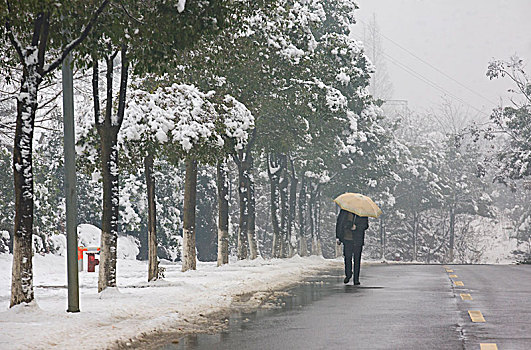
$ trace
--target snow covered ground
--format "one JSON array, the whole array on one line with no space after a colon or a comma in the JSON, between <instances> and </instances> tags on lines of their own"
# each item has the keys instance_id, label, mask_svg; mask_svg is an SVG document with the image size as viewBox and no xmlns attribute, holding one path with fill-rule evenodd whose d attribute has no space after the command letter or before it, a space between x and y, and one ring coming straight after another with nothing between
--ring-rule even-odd
<instances>
[{"instance_id":1,"label":"snow covered ground","mask_svg":"<svg viewBox=\"0 0 531 350\"><path fill-rule=\"evenodd\" d=\"M527 250L524 244L519 245L517 240L513 237L515 234L513 226L514 224L503 215L499 215L499 220L487 218L479 217L473 220L470 224L470 231L473 232L474 238L475 248L483 253L478 263L487 264L511 264L515 262L515 256L511 253L515 250L519 249Z\"/></svg>"},{"instance_id":2,"label":"snow covered ground","mask_svg":"<svg viewBox=\"0 0 531 350\"><path fill-rule=\"evenodd\" d=\"M0 349L47 349L51 348L70 349L100 349L119 341L127 341L142 334L175 329L202 315L227 309L235 296L284 288L322 270L341 266L341 260L328 260L318 257L264 260L260 258L253 261L233 261L229 264L218 268L214 263L199 263L197 270L182 273L180 264L165 262L160 263L166 270L164 280L147 283L147 262L128 259L118 259L117 289L111 289L97 295L97 273L80 272L80 313L67 313L66 257L51 255L34 257L34 279L36 303L30 306L9 308L12 255L0 254Z\"/></svg>"}]
</instances>

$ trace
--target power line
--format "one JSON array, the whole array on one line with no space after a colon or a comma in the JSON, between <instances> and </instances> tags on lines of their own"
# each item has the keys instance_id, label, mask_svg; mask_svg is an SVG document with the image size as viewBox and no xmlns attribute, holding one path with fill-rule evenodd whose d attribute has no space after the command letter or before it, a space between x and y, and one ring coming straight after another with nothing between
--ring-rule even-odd
<instances>
[{"instance_id":1,"label":"power line","mask_svg":"<svg viewBox=\"0 0 531 350\"><path fill-rule=\"evenodd\" d=\"M481 114L487 115L485 112L474 106L469 103L461 98L455 95L439 85L428 78L417 72L403 63L384 52L381 53L388 58L393 63L398 67L405 71L411 75L427 84L432 87L460 102L463 104L468 106L476 111ZM353 36L358 40L362 41L359 37Z\"/></svg>"},{"instance_id":2,"label":"power line","mask_svg":"<svg viewBox=\"0 0 531 350\"><path fill-rule=\"evenodd\" d=\"M474 106L469 103L463 99L455 95L434 82L415 71L406 65L395 59L387 54L383 53L387 58L391 60L394 64L408 73L413 76L429 85L443 93L464 104L468 106L476 111L481 114L486 114L485 112Z\"/></svg>"},{"instance_id":3,"label":"power line","mask_svg":"<svg viewBox=\"0 0 531 350\"><path fill-rule=\"evenodd\" d=\"M381 33L379 33L381 37L389 41L398 47L428 66L465 89L486 101L492 104L496 105L496 103L493 103L490 99L486 97L474 90L463 84L459 81L446 73L437 67L420 57L410 50L388 37ZM369 24L360 19L358 20L367 26Z\"/></svg>"}]
</instances>

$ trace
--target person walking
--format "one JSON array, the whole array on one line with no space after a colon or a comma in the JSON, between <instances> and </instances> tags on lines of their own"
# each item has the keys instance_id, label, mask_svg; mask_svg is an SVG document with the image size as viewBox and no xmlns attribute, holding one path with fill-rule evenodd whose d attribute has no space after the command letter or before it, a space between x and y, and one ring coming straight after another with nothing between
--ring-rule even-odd
<instances>
[{"instance_id":1,"label":"person walking","mask_svg":"<svg viewBox=\"0 0 531 350\"><path fill-rule=\"evenodd\" d=\"M368 217L360 216L345 210L341 209L337 219L336 228L336 240L338 245L343 244L343 248L345 268L345 276L344 283L347 284L354 274L354 285L360 285L359 277L360 271L361 256L364 243L365 233L369 226ZM354 257L354 271L352 262Z\"/></svg>"}]
</instances>

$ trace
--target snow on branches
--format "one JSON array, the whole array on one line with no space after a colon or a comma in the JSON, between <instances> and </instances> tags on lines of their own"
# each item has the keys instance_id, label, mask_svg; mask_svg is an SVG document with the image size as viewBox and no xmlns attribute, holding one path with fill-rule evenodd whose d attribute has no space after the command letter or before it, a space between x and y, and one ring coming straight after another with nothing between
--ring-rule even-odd
<instances>
[{"instance_id":1,"label":"snow on branches","mask_svg":"<svg viewBox=\"0 0 531 350\"><path fill-rule=\"evenodd\" d=\"M244 104L240 102L230 95L226 95L223 100L222 108L225 113L225 116L222 123L225 125L225 132L227 136L235 141L235 150L242 150L249 138L249 132L254 126L254 117Z\"/></svg>"},{"instance_id":2,"label":"snow on branches","mask_svg":"<svg viewBox=\"0 0 531 350\"><path fill-rule=\"evenodd\" d=\"M512 93L511 100L511 104L495 108L491 114L491 120L494 126L487 129L485 133L485 139L491 139L500 134L507 139L506 141L509 147L505 147L497 153L496 157L501 166L496 177L499 182L506 183L508 179L516 180L531 176L531 142L529 141L531 137L531 79L525 69L525 65L523 60L517 56L513 56L507 61L499 60L495 60L489 63L488 69L486 75L491 79L504 78L509 78L512 82L514 87L508 91ZM476 132L476 136L480 134Z\"/></svg>"},{"instance_id":3,"label":"snow on branches","mask_svg":"<svg viewBox=\"0 0 531 350\"><path fill-rule=\"evenodd\" d=\"M151 93L141 89L135 89L131 92L120 136L121 142L134 141L146 142L160 145L170 143L179 147L183 153L188 153L195 147L201 145L216 148L222 148L225 143L225 138L233 139L236 145L236 149L241 149L248 139L248 130L254 126L254 118L245 106L234 98L228 95L221 99L217 99L214 90L206 93L191 85L181 84L173 84L169 86L161 86Z\"/></svg>"},{"instance_id":4,"label":"snow on branches","mask_svg":"<svg viewBox=\"0 0 531 350\"><path fill-rule=\"evenodd\" d=\"M181 146L184 152L190 151L194 144L204 140L209 142L220 143L219 138L215 133L215 111L212 105L208 100L209 94L203 93L193 86L188 85L172 84L171 86L158 88L152 93L139 89L132 90L126 109L126 115L120 136L121 142L132 141L141 141L162 144L170 141Z\"/></svg>"},{"instance_id":5,"label":"snow on branches","mask_svg":"<svg viewBox=\"0 0 531 350\"><path fill-rule=\"evenodd\" d=\"M306 56L313 53L317 45L317 40L311 28L321 24L326 20L326 14L320 1L314 0L295 1L289 0L282 0L277 2L273 8L266 11L260 9L254 16L250 16L241 35L249 35L260 34L267 38L267 44L281 55L291 61L292 63L297 64Z\"/></svg>"}]
</instances>

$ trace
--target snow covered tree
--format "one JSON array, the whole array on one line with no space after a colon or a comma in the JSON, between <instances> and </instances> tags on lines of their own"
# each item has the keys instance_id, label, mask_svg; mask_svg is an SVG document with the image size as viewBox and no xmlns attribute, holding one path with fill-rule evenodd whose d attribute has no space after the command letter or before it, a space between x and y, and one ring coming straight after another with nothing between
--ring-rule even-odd
<instances>
[{"instance_id":1,"label":"snow covered tree","mask_svg":"<svg viewBox=\"0 0 531 350\"><path fill-rule=\"evenodd\" d=\"M252 167L251 155L245 152L252 150L252 143L256 139L255 118L245 105L227 94L224 99L218 101L216 107L225 126L224 139L224 148L217 160L218 211L218 266L228 262L228 226L229 222L228 211L228 175L227 158L233 155L239 170L239 179L245 181L244 186L239 185L240 205L240 220L246 221L247 233L247 240L251 259L255 259L259 253L255 235L254 190L253 178L247 173L242 174L241 170L245 169L246 165L241 163L241 159L247 159ZM238 237L239 256L243 256L244 238L240 231ZM241 192L243 187L248 190L245 194ZM243 199L245 205L241 205ZM250 135L250 130L254 131Z\"/></svg>"},{"instance_id":2,"label":"snow covered tree","mask_svg":"<svg viewBox=\"0 0 531 350\"><path fill-rule=\"evenodd\" d=\"M525 61L517 56L513 56L508 60L495 60L489 63L487 75L490 79L496 79L505 78L510 80L514 87L508 91L512 93L511 104L499 107L493 110L491 117L492 125L485 130L484 137L491 140L497 137L503 146L499 148L494 156L494 160L499 167L495 177L498 182L508 185L514 192L523 186L527 191L531 169L531 80L525 69ZM524 210L518 217L517 235L518 241L528 246L527 254L521 254L523 260L531 261L531 235L528 224L531 220L528 211Z\"/></svg>"},{"instance_id":3,"label":"snow covered tree","mask_svg":"<svg viewBox=\"0 0 531 350\"><path fill-rule=\"evenodd\" d=\"M179 51L194 45L200 38L209 35L214 35L229 24L235 9L230 2L222 0L212 0L199 3L176 1L156 1L149 4L133 1L125 3L113 8L94 35L93 45L86 47L85 55L92 58L95 125L101 141L100 154L103 180L102 249L99 271L100 275L98 287L99 291L116 286L116 247L118 231L119 205L118 176L118 149L117 144L118 136L124 117L130 62L134 73L156 72L161 73L168 70L170 66L175 64ZM99 79L98 63L101 58L106 62L106 101L105 114L100 116ZM113 102L113 75L115 59L119 59L121 68L119 86L117 93L117 110ZM185 231L187 230L188 220L193 218L185 212Z\"/></svg>"},{"instance_id":4,"label":"snow covered tree","mask_svg":"<svg viewBox=\"0 0 531 350\"><path fill-rule=\"evenodd\" d=\"M183 240L183 271L195 268L195 204L194 195L197 182L197 162L201 161L214 163L227 143L231 147L242 148L248 137L247 130L253 126L253 118L249 111L240 103L230 96L220 97L212 93L204 93L189 85L170 84L169 86L161 85L152 93L138 89L134 90L127 107L128 111L123 133L123 143L131 142L129 153L146 155L149 150L154 153L165 152L176 162L186 160L185 198L183 211L191 213L184 217Z\"/></svg>"},{"instance_id":5,"label":"snow covered tree","mask_svg":"<svg viewBox=\"0 0 531 350\"><path fill-rule=\"evenodd\" d=\"M456 222L459 218L464 219L466 215L473 215L488 216L492 215L490 208L491 201L488 196L484 195L488 189L487 183L478 175L478 162L482 154L478 144L474 144L469 137L460 137L461 133L470 123L470 114L459 105L455 105L448 101L444 101L431 122L435 125L439 124L439 131L442 136L441 140L443 157L438 174L442 180L440 184L443 201L443 208L448 214L448 245L445 244L446 260L452 262L456 253L454 252L456 236Z\"/></svg>"},{"instance_id":6,"label":"snow covered tree","mask_svg":"<svg viewBox=\"0 0 531 350\"><path fill-rule=\"evenodd\" d=\"M229 92L245 105L256 117L256 130L251 135L251 141L233 156L238 167L240 220L238 238L238 257L243 260L249 252L253 258L253 248L249 249L246 243L254 241L254 167L268 164L266 155L270 154L270 171L278 167L276 160L289 159L278 174L278 196L276 192L277 172L271 172L270 186L272 190L271 219L278 223L277 236L282 236L274 241L284 242L284 255L295 251L296 240L289 237L296 227L304 224L304 220L295 225L296 194L300 176L301 192L310 189L312 214L319 213L321 191L323 187L318 179L326 180L332 167L336 170L339 150L347 148L348 137L358 131L350 129L360 119L360 128L384 139L385 130L377 125L380 117L374 111L372 99L366 89L372 68L359 43L349 38L350 25L354 23L355 4L340 0L323 3L311 1L286 1L268 3L244 13L242 29L205 43L185 55L184 63L177 73L186 81L205 89ZM306 215L303 209L302 218L311 217L315 233L314 247L318 250L318 215ZM308 172L316 175L315 181L303 181ZM306 194L298 198L304 209ZM299 227L299 233L305 230Z\"/></svg>"},{"instance_id":7,"label":"snow covered tree","mask_svg":"<svg viewBox=\"0 0 531 350\"><path fill-rule=\"evenodd\" d=\"M511 101L512 105L504 106L494 109L491 115L491 120L494 124L491 128L486 130L486 138L493 138L496 133L502 133L508 137L508 147L498 153L497 158L501 166L497 179L499 182L507 183L507 181L525 178L531 174L531 125L531 81L524 68L524 60L514 55L510 60L506 61L497 60L490 62L487 73L487 76L491 79L503 78L506 77L512 81L516 87L508 91L513 93L514 97Z\"/></svg>"},{"instance_id":8,"label":"snow covered tree","mask_svg":"<svg viewBox=\"0 0 531 350\"><path fill-rule=\"evenodd\" d=\"M322 186L326 181L342 144L334 141L337 136L344 137L348 132L352 120L358 116L349 109L360 112L370 104L370 96L364 96L363 87L367 86L370 68L360 44L347 37L353 20L355 5L341 0L324 3L293 3L286 17L279 16L275 27L279 32L268 33L273 36L273 49L265 54L268 59L275 56L273 64L264 59L264 66L271 67L275 83L273 95L265 94L259 95L268 103L261 103L257 121L258 146L280 161L269 165L271 177L272 205L271 212L274 230L287 247L294 251L296 239L291 235L294 217L295 204L294 200L298 182L297 173L303 177L301 192L309 189L310 228L315 253L319 253L320 201ZM300 205L304 208L306 193L300 193ZM278 197L275 193L277 180L279 191ZM305 216L304 210L299 212L300 218ZM272 203L279 197L279 205ZM299 219L299 225L304 225L304 220ZM293 187L288 191L289 180ZM304 245L299 242L299 249ZM300 241L305 238L299 235Z\"/></svg>"},{"instance_id":9,"label":"snow covered tree","mask_svg":"<svg viewBox=\"0 0 531 350\"><path fill-rule=\"evenodd\" d=\"M407 113L395 122L398 126L396 134L403 148L395 169L397 175L392 204L386 211L385 219L395 224L388 227L389 235L388 247L402 259L428 261L451 261L457 254L463 258L467 253L461 249L473 250L472 233L468 228L470 222L479 216L488 217L492 215L492 202L488 194L490 186L482 178L477 176L477 163L483 156L481 148L468 137L459 137L468 125L468 114L459 106L444 101L436 115Z\"/></svg>"},{"instance_id":10,"label":"snow covered tree","mask_svg":"<svg viewBox=\"0 0 531 350\"><path fill-rule=\"evenodd\" d=\"M268 71L263 70L267 49L267 36L263 34L265 29L260 26L272 10L280 10L268 2L263 3L259 2L244 9L241 19L240 28L226 32L214 41L207 41L185 56L186 63L178 73L185 80L206 90L214 89L222 94L230 94L251 110L252 114L258 117L263 94L270 95L274 83L268 76ZM256 241L254 234L254 214L252 189L253 185L253 156L252 151L256 138L256 132L251 134L249 143L233 151L232 157L238 167L239 180L238 185L240 216L238 232L238 258L243 259L249 255L253 258L257 256ZM202 57L209 57L206 61Z\"/></svg>"},{"instance_id":11,"label":"snow covered tree","mask_svg":"<svg viewBox=\"0 0 531 350\"><path fill-rule=\"evenodd\" d=\"M349 19L347 15L355 9L345 11L343 2L331 2L327 6L335 6L336 11L330 11L337 16L343 15L343 19L325 23L321 39L316 49L316 59L318 63L313 71L316 75L314 91L322 90L321 98L312 101L313 108L317 110L318 119L310 120L310 132L313 154L308 159L306 175L314 178L312 186L315 193L310 203L310 208L317 211L312 217L318 216L320 205L314 201L322 190L326 196L334 197L345 191L362 192L371 194L371 189L378 184L378 192L384 192L378 182L381 178L392 176L391 165L396 162L397 154L393 151L392 134L383 122L382 112L375 104L367 89L372 67L364 52L362 45L348 36L348 27L337 25ZM310 222L310 228L318 225Z\"/></svg>"},{"instance_id":12,"label":"snow covered tree","mask_svg":"<svg viewBox=\"0 0 531 350\"><path fill-rule=\"evenodd\" d=\"M439 148L438 140L434 139L431 130L423 130L421 126L428 125L424 115L409 113L398 122L400 126L396 133L404 147L400 154L400 158L395 167L396 176L392 202L385 206L386 210L385 220L394 224L389 226L389 242L388 246L392 246L394 254L399 254L400 258L414 261L419 260L423 235L432 233L433 227L426 227L425 216L431 215L429 210L441 208L443 197L442 193L443 180L439 173L445 155ZM382 251L382 258L385 258L385 251Z\"/></svg>"},{"instance_id":13,"label":"snow covered tree","mask_svg":"<svg viewBox=\"0 0 531 350\"><path fill-rule=\"evenodd\" d=\"M447 258L451 263L454 259L455 254L454 250L456 237L456 221L460 216L464 219L462 214L488 216L492 215L490 208L491 201L489 196L485 195L488 188L483 179L477 176L477 159L481 157L477 145L471 144L464 144L458 147L454 144L454 140L451 137L447 144L447 149L440 173L445 184L442 185L442 190L444 206L448 211L449 215L448 226L448 254Z\"/></svg>"},{"instance_id":14,"label":"snow covered tree","mask_svg":"<svg viewBox=\"0 0 531 350\"><path fill-rule=\"evenodd\" d=\"M107 287L116 287L116 260L119 211L119 191L118 182L119 178L117 138L124 116L129 64L126 45L122 45L121 50L108 53L105 58L106 66L106 104L105 111L102 116L99 95L99 71L98 58L93 63L93 86L94 108L94 124L101 141L100 146L101 171L103 182L103 195L101 248L99 273L98 292L102 291ZM114 98L113 83L114 59L120 51L121 66L120 83L118 102L118 109L114 116L113 104Z\"/></svg>"}]
</instances>

